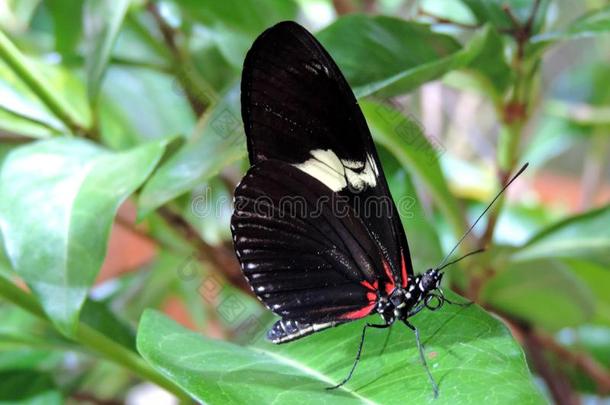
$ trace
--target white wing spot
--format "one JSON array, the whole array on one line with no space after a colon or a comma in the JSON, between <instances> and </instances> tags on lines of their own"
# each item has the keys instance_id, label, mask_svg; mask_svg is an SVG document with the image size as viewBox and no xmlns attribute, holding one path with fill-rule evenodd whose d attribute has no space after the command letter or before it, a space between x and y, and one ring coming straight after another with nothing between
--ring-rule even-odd
<instances>
[{"instance_id":1,"label":"white wing spot","mask_svg":"<svg viewBox=\"0 0 610 405\"><path fill-rule=\"evenodd\" d=\"M332 190L336 192L345 188L349 184L353 188L357 190L361 190L368 186L375 187L378 173L375 163L371 156L367 155L366 162L361 162L345 159L341 161L331 149L326 150L317 149L309 152L312 158L302 163L296 164L294 166L320 181Z\"/></svg>"}]
</instances>

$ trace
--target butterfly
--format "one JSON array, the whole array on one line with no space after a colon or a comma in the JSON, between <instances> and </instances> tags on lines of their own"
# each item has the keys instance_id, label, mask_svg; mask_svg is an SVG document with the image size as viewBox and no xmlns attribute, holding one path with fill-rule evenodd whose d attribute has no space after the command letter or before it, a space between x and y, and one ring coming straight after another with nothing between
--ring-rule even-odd
<instances>
[{"instance_id":1,"label":"butterfly","mask_svg":"<svg viewBox=\"0 0 610 405\"><path fill-rule=\"evenodd\" d=\"M408 319L425 308L436 310L449 300L444 296L441 283L447 261L418 275L414 272L407 240L366 121L346 80L329 54L306 29L294 22L286 21L269 28L255 40L245 59L241 85L242 114L251 166L235 190L231 229L235 251L243 272L254 293L266 307L281 317L268 332L267 337L273 343L287 343L314 333L375 314L380 315L381 323L365 323L356 358L347 377L331 389L345 384L351 377L359 361L366 330L370 328L387 328L399 321L414 331L420 355L436 396L439 390L427 366L418 330Z\"/></svg>"}]
</instances>

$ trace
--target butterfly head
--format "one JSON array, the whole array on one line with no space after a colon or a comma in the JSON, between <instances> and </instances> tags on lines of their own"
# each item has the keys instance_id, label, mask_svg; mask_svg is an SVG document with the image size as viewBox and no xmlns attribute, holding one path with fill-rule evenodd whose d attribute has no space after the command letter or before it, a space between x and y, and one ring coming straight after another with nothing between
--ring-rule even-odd
<instances>
[{"instance_id":1,"label":"butterfly head","mask_svg":"<svg viewBox=\"0 0 610 405\"><path fill-rule=\"evenodd\" d=\"M429 293L439 288L444 273L443 273L436 269L429 269L424 273L423 273L419 281L418 286L424 297Z\"/></svg>"},{"instance_id":2,"label":"butterfly head","mask_svg":"<svg viewBox=\"0 0 610 405\"><path fill-rule=\"evenodd\" d=\"M444 273L435 268L433 269L429 269L416 279L416 287L420 292L418 299L418 303L420 307L425 307L431 310L439 309L443 304L445 300L443 292L440 286Z\"/></svg>"}]
</instances>

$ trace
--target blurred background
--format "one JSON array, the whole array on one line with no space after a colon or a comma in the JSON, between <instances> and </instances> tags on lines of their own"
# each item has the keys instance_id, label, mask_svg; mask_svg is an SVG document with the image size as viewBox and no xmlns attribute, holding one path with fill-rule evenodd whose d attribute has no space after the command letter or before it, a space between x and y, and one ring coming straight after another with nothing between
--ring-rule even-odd
<instances>
[{"instance_id":1,"label":"blurred background","mask_svg":"<svg viewBox=\"0 0 610 405\"><path fill-rule=\"evenodd\" d=\"M550 401L561 403L610 403L610 73L610 8L607 1L450 0L440 1L374 0L242 0L204 1L0 0L0 206L5 255L0 258L0 272L22 289L34 290L53 323L43 322L14 301L6 288L0 289L0 393L4 385L25 384L59 402L106 404L172 400L170 396L112 362L62 337L73 326L79 309L81 322L105 326L114 340L133 346L135 326L144 308L158 308L189 328L212 337L247 344L271 317L252 296L242 277L231 246L229 224L233 189L248 166L239 106L239 78L245 52L258 34L277 21L293 18L315 33L339 64L362 103L395 197L408 197L401 213L418 272L435 265L518 166L527 161L531 165L463 247L489 246L488 252L461 263L451 274L450 287L501 317L524 348L532 371ZM60 282L51 274L42 276L27 269L43 266L66 244L73 253L65 278L73 289L56 297L43 287ZM93 218L58 235L69 210L94 212ZM77 308L58 315L52 308L59 298ZM44 143L57 138L81 139L80 145Z\"/></svg>"}]
</instances>

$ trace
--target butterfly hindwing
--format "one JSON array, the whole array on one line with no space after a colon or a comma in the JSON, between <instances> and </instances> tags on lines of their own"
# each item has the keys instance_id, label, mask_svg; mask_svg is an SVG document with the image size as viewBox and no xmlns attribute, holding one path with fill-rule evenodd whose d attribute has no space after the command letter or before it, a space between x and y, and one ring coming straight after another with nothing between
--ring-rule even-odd
<instances>
[{"instance_id":1,"label":"butterfly hindwing","mask_svg":"<svg viewBox=\"0 0 610 405\"><path fill-rule=\"evenodd\" d=\"M320 323L351 320L368 315L373 308L379 286L392 285L391 274L378 272L383 268L383 260L379 247L361 220L354 216L351 208L344 199L337 199L337 195L316 179L288 163L269 159L250 168L235 192L235 209L231 224L235 247L242 269L254 292L272 311L286 319L307 323Z\"/></svg>"}]
</instances>

